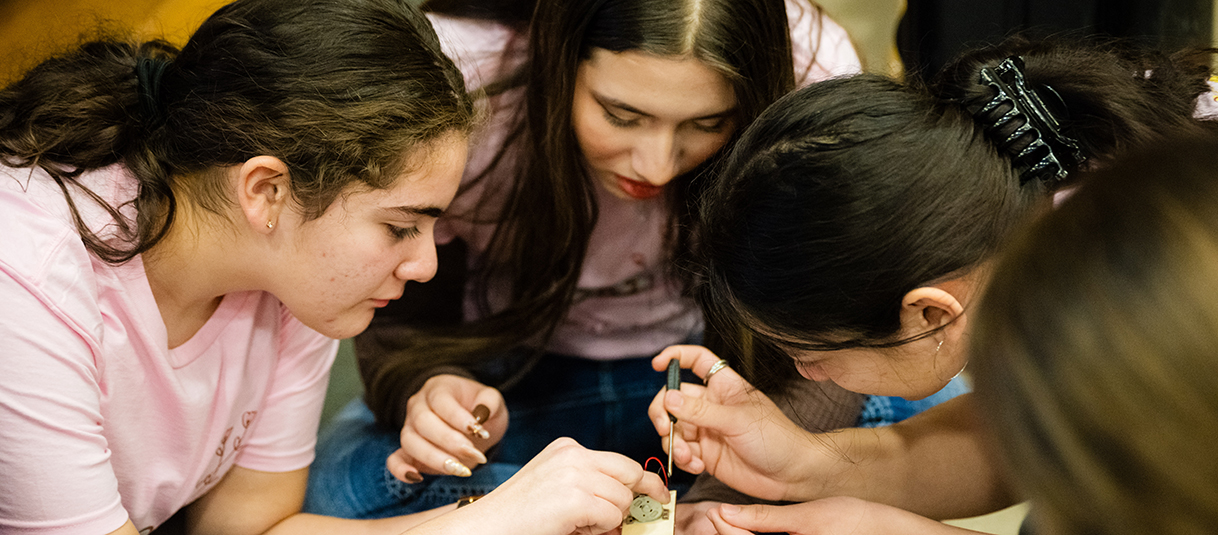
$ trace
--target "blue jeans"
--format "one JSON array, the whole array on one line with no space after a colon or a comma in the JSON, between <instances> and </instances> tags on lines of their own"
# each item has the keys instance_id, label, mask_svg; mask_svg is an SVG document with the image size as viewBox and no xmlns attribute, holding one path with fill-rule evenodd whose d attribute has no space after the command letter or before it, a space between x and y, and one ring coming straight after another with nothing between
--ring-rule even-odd
<instances>
[{"instance_id":1,"label":"blue jeans","mask_svg":"<svg viewBox=\"0 0 1218 535\"><path fill-rule=\"evenodd\" d=\"M475 468L471 477L427 476L418 484L406 484L389 475L384 460L399 447L399 432L377 428L372 414L361 399L354 401L333 419L319 438L316 460L311 467L304 511L347 518L380 518L423 511L454 502L462 496L487 493L506 480L556 438L567 436L591 449L618 452L643 464L650 456L665 459L660 440L647 416L648 405L665 384L665 375L650 368L651 357L601 361L547 354L519 383L504 393L510 416L509 429L487 465ZM682 380L697 382L690 374Z\"/></svg>"},{"instance_id":2,"label":"blue jeans","mask_svg":"<svg viewBox=\"0 0 1218 535\"><path fill-rule=\"evenodd\" d=\"M493 463L480 467L468 478L425 475L422 483L408 484L393 477L385 466L386 457L399 448L398 434L386 432L377 427L372 413L360 399L349 404L333 418L319 440L315 460L310 469L304 512L347 518L382 518L416 513L453 503L463 496L486 494L513 475L520 467L516 465Z\"/></svg>"}]
</instances>

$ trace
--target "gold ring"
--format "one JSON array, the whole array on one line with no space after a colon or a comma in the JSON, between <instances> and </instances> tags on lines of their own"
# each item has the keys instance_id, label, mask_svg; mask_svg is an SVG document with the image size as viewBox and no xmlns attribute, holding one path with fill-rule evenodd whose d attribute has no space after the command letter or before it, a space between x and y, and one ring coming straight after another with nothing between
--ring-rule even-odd
<instances>
[{"instance_id":1,"label":"gold ring","mask_svg":"<svg viewBox=\"0 0 1218 535\"><path fill-rule=\"evenodd\" d=\"M721 370L728 367L728 363L725 359L720 359L716 361L708 371L703 380L704 385L708 385L710 380L712 376Z\"/></svg>"}]
</instances>

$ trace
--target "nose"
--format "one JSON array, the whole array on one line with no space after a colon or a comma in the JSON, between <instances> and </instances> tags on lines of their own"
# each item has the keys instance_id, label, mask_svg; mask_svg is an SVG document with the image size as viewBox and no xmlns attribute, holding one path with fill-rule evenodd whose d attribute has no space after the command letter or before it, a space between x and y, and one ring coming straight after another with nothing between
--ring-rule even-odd
<instances>
[{"instance_id":1,"label":"nose","mask_svg":"<svg viewBox=\"0 0 1218 535\"><path fill-rule=\"evenodd\" d=\"M419 248L412 251L395 269L394 274L399 280L410 281L426 282L434 277L438 268L438 261L436 247L433 240L424 240L426 244L421 244Z\"/></svg>"},{"instance_id":2,"label":"nose","mask_svg":"<svg viewBox=\"0 0 1218 535\"><path fill-rule=\"evenodd\" d=\"M680 151L677 142L676 132L672 129L662 128L650 135L641 137L633 152L632 161L633 170L639 178L655 186L662 186L668 183L680 173Z\"/></svg>"}]
</instances>

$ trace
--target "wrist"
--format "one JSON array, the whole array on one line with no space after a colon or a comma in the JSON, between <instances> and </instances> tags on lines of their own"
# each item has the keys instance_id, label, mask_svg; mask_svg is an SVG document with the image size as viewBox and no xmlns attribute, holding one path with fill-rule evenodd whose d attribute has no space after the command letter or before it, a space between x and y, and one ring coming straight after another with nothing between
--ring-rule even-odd
<instances>
[{"instance_id":1,"label":"wrist","mask_svg":"<svg viewBox=\"0 0 1218 535\"><path fill-rule=\"evenodd\" d=\"M786 477L786 488L782 500L796 502L806 502L842 494L843 483L849 475L845 473L856 469L854 458L848 450L841 446L841 432L813 433L801 429L805 436L801 441L810 446L801 454L796 455L793 463L784 470Z\"/></svg>"}]
</instances>

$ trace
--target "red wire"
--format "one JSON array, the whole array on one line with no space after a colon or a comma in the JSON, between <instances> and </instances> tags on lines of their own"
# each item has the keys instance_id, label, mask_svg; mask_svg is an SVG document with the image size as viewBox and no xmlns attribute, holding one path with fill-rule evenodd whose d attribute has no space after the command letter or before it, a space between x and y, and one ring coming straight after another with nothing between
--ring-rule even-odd
<instances>
[{"instance_id":1,"label":"red wire","mask_svg":"<svg viewBox=\"0 0 1218 535\"><path fill-rule=\"evenodd\" d=\"M649 457L644 464L645 471L649 465L652 461L656 461L659 465L659 473L662 477L664 481L665 486L668 487L668 476L665 469L663 462L659 458L655 457Z\"/></svg>"}]
</instances>

